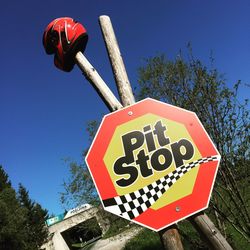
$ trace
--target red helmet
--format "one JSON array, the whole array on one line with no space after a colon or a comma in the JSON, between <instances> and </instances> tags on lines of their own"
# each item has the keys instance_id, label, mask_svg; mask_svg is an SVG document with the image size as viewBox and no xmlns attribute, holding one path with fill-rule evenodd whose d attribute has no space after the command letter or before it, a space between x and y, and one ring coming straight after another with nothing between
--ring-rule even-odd
<instances>
[{"instance_id":1,"label":"red helmet","mask_svg":"<svg viewBox=\"0 0 250 250\"><path fill-rule=\"evenodd\" d=\"M86 30L82 25L73 19L68 17L61 17L63 18L58 18L52 21L47 27L43 35L43 45L47 54L55 54L54 61L55 65L60 69L68 72L72 70L74 66L75 62L74 57L78 51L84 51L87 43L88 38Z\"/></svg>"}]
</instances>

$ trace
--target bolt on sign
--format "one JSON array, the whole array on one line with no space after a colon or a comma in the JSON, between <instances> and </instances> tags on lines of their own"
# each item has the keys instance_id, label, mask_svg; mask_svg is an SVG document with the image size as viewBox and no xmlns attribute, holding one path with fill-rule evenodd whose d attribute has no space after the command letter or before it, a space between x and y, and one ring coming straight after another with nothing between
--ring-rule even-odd
<instances>
[{"instance_id":1,"label":"bolt on sign","mask_svg":"<svg viewBox=\"0 0 250 250\"><path fill-rule=\"evenodd\" d=\"M101 124L87 156L86 160L105 210L156 231L160 230L206 208L207 208L220 159L218 152L195 113L148 98L135 104L105 116Z\"/></svg>"}]
</instances>

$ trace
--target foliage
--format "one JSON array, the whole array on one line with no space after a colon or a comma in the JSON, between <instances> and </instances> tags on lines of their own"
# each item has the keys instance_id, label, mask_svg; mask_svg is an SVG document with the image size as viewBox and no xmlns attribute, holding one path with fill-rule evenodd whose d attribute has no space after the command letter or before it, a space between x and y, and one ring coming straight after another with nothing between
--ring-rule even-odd
<instances>
[{"instance_id":1,"label":"foliage","mask_svg":"<svg viewBox=\"0 0 250 250\"><path fill-rule=\"evenodd\" d=\"M28 196L28 192L23 188L26 192L25 194L27 199L22 199L22 203L17 197L16 191L13 188L7 174L0 165L0 226L0 249L9 250L38 250L46 238L44 219L47 217L43 217L44 211L39 204L32 202L31 201ZM30 221L30 211L26 208L30 206L33 210L32 212L34 217L32 221ZM40 227L37 227L38 223Z\"/></svg>"},{"instance_id":2,"label":"foliage","mask_svg":"<svg viewBox=\"0 0 250 250\"><path fill-rule=\"evenodd\" d=\"M93 182L91 176L84 160L84 159L79 163L72 161L66 160L66 162L69 166L70 175L67 181L63 181L64 192L60 192L60 200L64 207L69 208L75 207L85 203L95 205L99 204L98 195ZM98 127L98 123L95 121L90 121L87 126L87 133L88 131L90 141L93 139ZM83 158L87 155L87 149L83 153Z\"/></svg>"},{"instance_id":3,"label":"foliage","mask_svg":"<svg viewBox=\"0 0 250 250\"><path fill-rule=\"evenodd\" d=\"M108 230L103 236L104 240L105 238L109 238L121 233L122 232L129 228L131 226L135 224L131 224L128 220L125 219L108 212L102 209L102 216L104 219L109 221L110 225Z\"/></svg>"},{"instance_id":4,"label":"foliage","mask_svg":"<svg viewBox=\"0 0 250 250\"><path fill-rule=\"evenodd\" d=\"M74 249L81 248L81 249L86 246L90 244L97 239L101 237L102 232L100 227L95 217L93 217L81 223L74 227L62 232L62 235L68 246L72 246Z\"/></svg>"},{"instance_id":5,"label":"foliage","mask_svg":"<svg viewBox=\"0 0 250 250\"><path fill-rule=\"evenodd\" d=\"M26 238L25 231L23 227L24 221L24 213L18 202L16 198L16 194L14 189L10 187L6 187L6 188L0 191L0 226L1 224L0 231L0 249L11 250L26 249L25 238Z\"/></svg>"},{"instance_id":6,"label":"foliage","mask_svg":"<svg viewBox=\"0 0 250 250\"><path fill-rule=\"evenodd\" d=\"M159 234L155 232L148 229L143 229L140 233L130 240L126 244L123 250L137 249L140 250L149 250L154 249L159 250L164 249L161 243L160 239ZM178 224L178 229L181 235L181 238L183 246L185 250L191 250L195 249L204 250L208 250L208 248L201 240L199 236L193 227L190 227L190 226L188 221L184 221Z\"/></svg>"},{"instance_id":7,"label":"foliage","mask_svg":"<svg viewBox=\"0 0 250 250\"><path fill-rule=\"evenodd\" d=\"M9 179L8 175L4 170L2 166L0 166L0 191L5 189L7 187L11 187L11 181Z\"/></svg>"},{"instance_id":8,"label":"foliage","mask_svg":"<svg viewBox=\"0 0 250 250\"><path fill-rule=\"evenodd\" d=\"M138 250L163 249L158 233L152 231L147 229L143 229L140 233L133 238L127 242L123 250L138 249ZM178 230L181 235L181 239L183 246L184 250L208 250L209 248L201 239L196 230L191 226L189 222L185 220L179 223L178 224ZM244 239L241 235L236 236L235 231L232 227L228 227L228 233L230 234L229 238L232 243L233 249L248 249L248 245Z\"/></svg>"},{"instance_id":9,"label":"foliage","mask_svg":"<svg viewBox=\"0 0 250 250\"><path fill-rule=\"evenodd\" d=\"M97 218L92 218L82 223L78 226L78 229L82 234L84 240L87 241L97 237L101 235L102 233L101 229L96 219Z\"/></svg>"},{"instance_id":10,"label":"foliage","mask_svg":"<svg viewBox=\"0 0 250 250\"><path fill-rule=\"evenodd\" d=\"M93 182L91 178L91 176L85 163L81 163L71 162L69 164L70 172L70 176L67 182L65 180L63 184L64 190L65 191L60 194L60 199L62 204L67 208L71 208L74 206L78 206L82 204L86 203L94 205L98 202L98 196Z\"/></svg>"},{"instance_id":11,"label":"foliage","mask_svg":"<svg viewBox=\"0 0 250 250\"><path fill-rule=\"evenodd\" d=\"M48 231L46 227L44 225L45 222L48 217L48 211L42 208L41 205L35 202L30 199L29 194L25 187L21 184L19 184L18 197L20 203L22 208L23 208L25 220L24 223L24 227L26 232L27 240L27 244L29 247L29 249L39 249L40 246L45 243L46 240L48 236Z\"/></svg>"},{"instance_id":12,"label":"foliage","mask_svg":"<svg viewBox=\"0 0 250 250\"><path fill-rule=\"evenodd\" d=\"M250 171L249 173L250 153L249 147L250 142L249 131L250 125L249 121L248 100L241 104L238 100L238 91L241 84L239 80L231 89L227 87L225 79L213 67L209 68L203 65L201 61L193 58L191 49L186 61L181 54L173 61L167 60L165 56L157 56L146 60L146 65L139 69L139 81L140 87L137 96L141 99L149 96L156 99L196 112L199 118L218 149L222 157L215 189L212 199L212 212L217 222L219 229L226 234L226 225L228 223L248 241L250 240L250 232L249 199L247 202L247 194L244 189L240 189L240 183L249 181Z\"/></svg>"},{"instance_id":13,"label":"foliage","mask_svg":"<svg viewBox=\"0 0 250 250\"><path fill-rule=\"evenodd\" d=\"M185 220L179 223L178 224L178 230L181 236L182 243L185 250L192 250L196 249L203 250L207 250L210 248L201 240L200 236L194 228L190 225L189 221Z\"/></svg>"},{"instance_id":14,"label":"foliage","mask_svg":"<svg viewBox=\"0 0 250 250\"><path fill-rule=\"evenodd\" d=\"M162 245L158 234L148 229L144 229L138 233L135 237L128 241L123 249L124 250L135 250L133 249L140 250L160 250L164 249Z\"/></svg>"}]
</instances>

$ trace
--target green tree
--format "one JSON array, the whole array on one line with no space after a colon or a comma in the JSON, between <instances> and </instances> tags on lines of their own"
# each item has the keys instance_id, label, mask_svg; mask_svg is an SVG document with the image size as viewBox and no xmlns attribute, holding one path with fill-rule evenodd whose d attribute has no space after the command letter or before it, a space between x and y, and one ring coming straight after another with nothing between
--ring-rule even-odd
<instances>
[{"instance_id":1,"label":"green tree","mask_svg":"<svg viewBox=\"0 0 250 250\"><path fill-rule=\"evenodd\" d=\"M74 162L76 161L64 160L69 167L70 175L67 181L63 182L64 191L60 193L60 200L63 206L68 209L82 204L87 203L94 205L99 204L99 200L97 192L91 176L84 160L88 150L84 150L82 157L82 161L80 163ZM91 142L97 130L98 126L98 121L90 121L87 126L87 132L89 136L89 141Z\"/></svg>"},{"instance_id":2,"label":"green tree","mask_svg":"<svg viewBox=\"0 0 250 250\"><path fill-rule=\"evenodd\" d=\"M7 174L0 165L0 188L1 186L0 193L0 249L9 250L20 250L25 249L26 245L25 238L25 231L23 225L25 218L24 212L17 199L15 190L12 188L11 183L9 179Z\"/></svg>"},{"instance_id":3,"label":"green tree","mask_svg":"<svg viewBox=\"0 0 250 250\"><path fill-rule=\"evenodd\" d=\"M19 193L18 198L16 192L12 186L7 173L4 170L2 166L0 166L0 235L0 249L7 250L39 250L41 245L43 244L46 239L48 234L47 230L45 226L45 220L48 218L47 211L43 209L38 203L36 203L29 198L28 192L21 184L19 187Z\"/></svg>"},{"instance_id":4,"label":"green tree","mask_svg":"<svg viewBox=\"0 0 250 250\"><path fill-rule=\"evenodd\" d=\"M0 191L4 190L6 187L11 187L11 183L9 179L8 175L4 170L2 166L0 166Z\"/></svg>"},{"instance_id":5,"label":"green tree","mask_svg":"<svg viewBox=\"0 0 250 250\"><path fill-rule=\"evenodd\" d=\"M147 59L145 65L139 68L139 87L137 91L137 95L139 99L144 98L149 96L156 99L196 112L196 113L211 137L222 157L218 176L213 194L211 205L213 213L217 221L217 225L224 234L226 234L226 223L235 229L243 237L249 241L250 237L249 196L248 197L249 189L244 191L244 187L249 181L250 173L249 169L250 155L249 147L250 142L249 131L250 127L248 105L248 99L242 105L238 99L238 90L242 82L238 81L231 90L226 84L226 81L218 71L211 66L209 68L203 65L201 61L194 58L190 49L187 60L181 54L174 61L167 60L164 55L154 57ZM244 168L245 174L241 173Z\"/></svg>"},{"instance_id":6,"label":"green tree","mask_svg":"<svg viewBox=\"0 0 250 250\"><path fill-rule=\"evenodd\" d=\"M24 225L27 241L28 248L26 248L31 250L38 249L42 246L42 245L47 239L48 235L48 231L46 227L45 226L45 222L47 218L48 220L48 212L47 210L42 208L41 205L31 200L30 196L29 198L29 193L26 189L22 184L19 184L18 197L20 203L24 213L25 214L25 218Z\"/></svg>"}]
</instances>

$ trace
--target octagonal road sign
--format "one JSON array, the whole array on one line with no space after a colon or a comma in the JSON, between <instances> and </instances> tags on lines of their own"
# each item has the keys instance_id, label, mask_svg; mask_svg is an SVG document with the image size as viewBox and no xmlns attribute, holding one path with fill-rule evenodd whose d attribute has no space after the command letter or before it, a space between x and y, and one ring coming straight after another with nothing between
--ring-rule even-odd
<instances>
[{"instance_id":1,"label":"octagonal road sign","mask_svg":"<svg viewBox=\"0 0 250 250\"><path fill-rule=\"evenodd\" d=\"M86 161L97 189L105 210L156 231L175 223L197 212L207 208L220 159L218 152L195 113L190 111L157 101L153 99L148 98L135 104L105 116L104 117L86 158Z\"/></svg>"}]
</instances>

